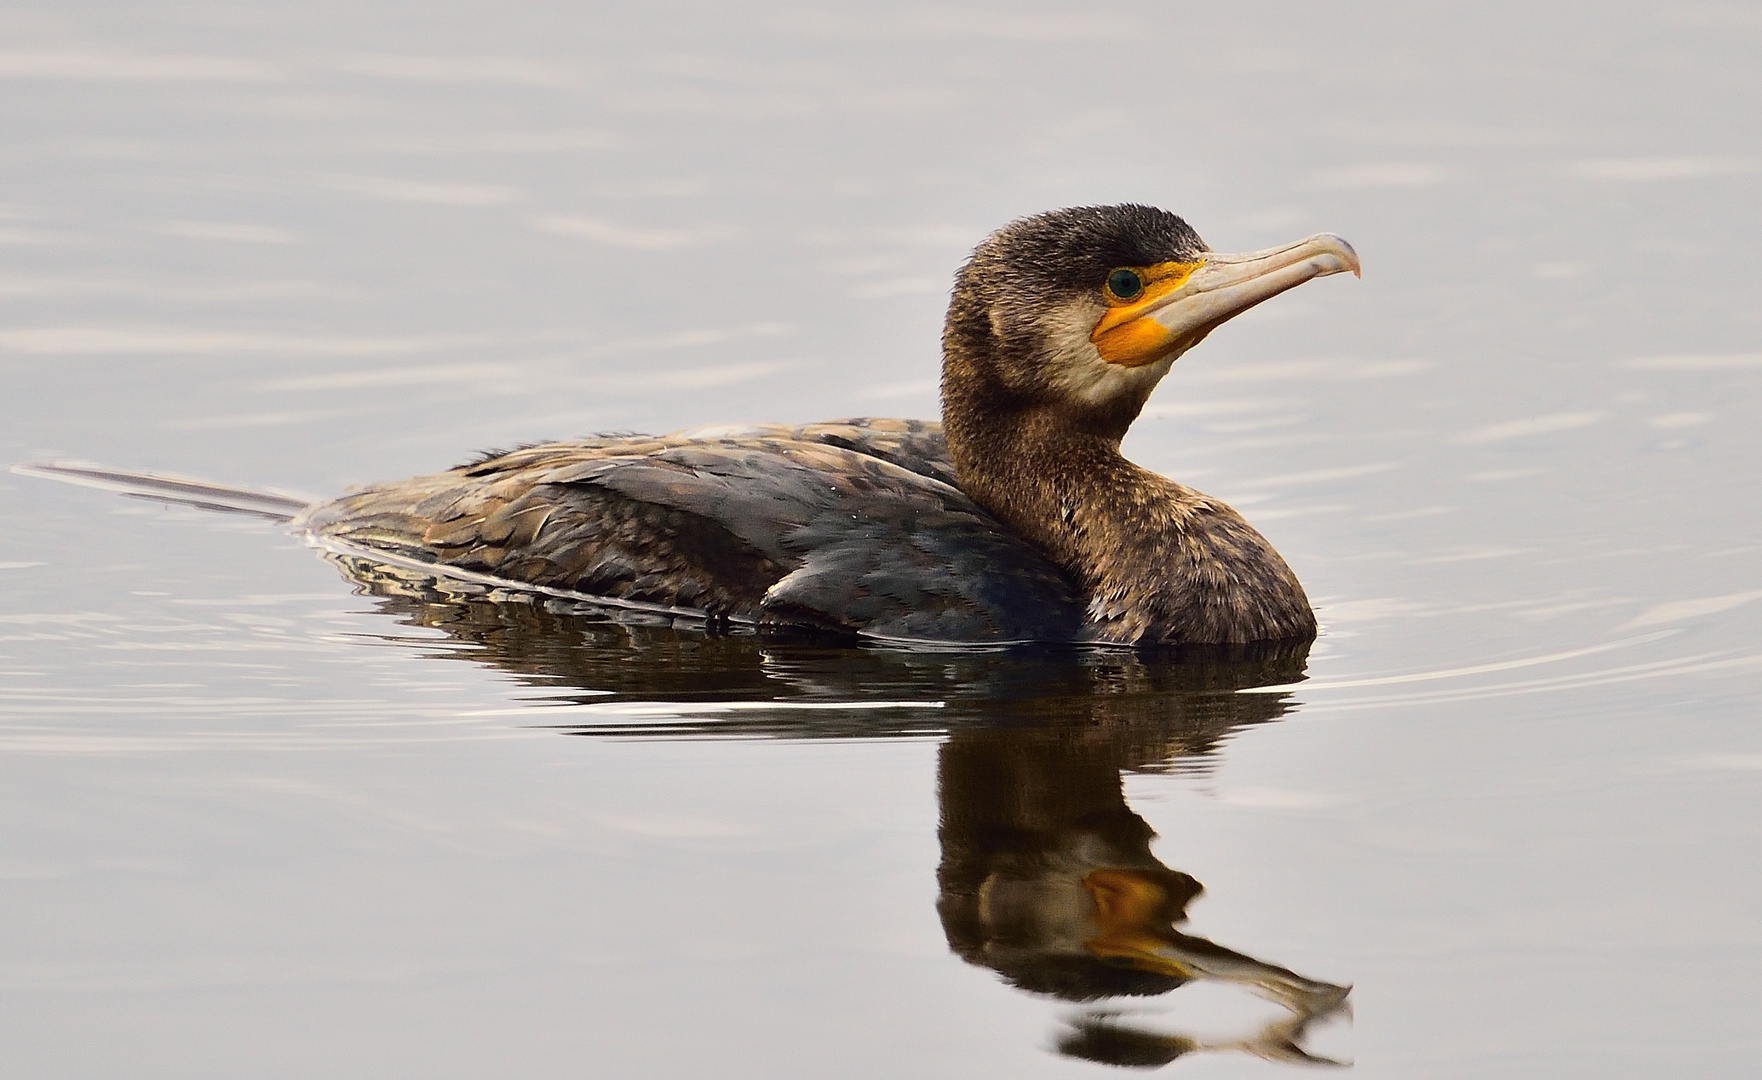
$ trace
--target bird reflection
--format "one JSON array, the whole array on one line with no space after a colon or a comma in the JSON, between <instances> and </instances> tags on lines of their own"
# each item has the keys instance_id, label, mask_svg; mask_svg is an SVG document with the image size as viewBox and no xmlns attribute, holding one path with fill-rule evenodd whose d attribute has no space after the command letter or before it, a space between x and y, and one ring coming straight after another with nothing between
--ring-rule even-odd
<instances>
[{"instance_id":1,"label":"bird reflection","mask_svg":"<svg viewBox=\"0 0 1762 1080\"><path fill-rule=\"evenodd\" d=\"M1119 1065L1160 1065L1197 1050L1236 1050L1287 1063L1340 1064L1308 1052L1300 1045L1310 1026L1346 1010L1348 988L1314 980L1175 929L1203 887L1192 876L1166 866L1151 853L1152 828L1124 802L1120 770L1167 765L1150 731L1162 732L1165 749L1212 745L1228 728L1239 701L1251 712L1266 698L1207 691L1120 700L1101 698L1064 722L1042 727L956 730L942 748L940 762L941 848L938 907L950 948L968 962L992 969L1023 990L1083 1003L1118 997L1159 995L1200 979L1236 985L1282 1006L1285 1014L1242 1036L1211 1040L1126 1025L1114 1012L1092 1009L1072 1021L1057 1043L1064 1054Z\"/></svg>"},{"instance_id":2,"label":"bird reflection","mask_svg":"<svg viewBox=\"0 0 1762 1080\"><path fill-rule=\"evenodd\" d=\"M940 842L937 907L950 950L1026 992L1080 1004L1055 1038L1059 1053L1108 1064L1151 1068L1200 1051L1238 1052L1287 1063L1339 1065L1302 1047L1312 1026L1349 1013L1349 988L1311 979L1177 929L1203 886L1151 853L1154 831L1124 800L1122 771L1205 771L1232 731L1279 719L1287 707L1284 694L1237 694L1243 688L1286 684L1302 679L1308 644L1289 643L1167 656L1108 650L1022 650L936 652L830 647L708 634L539 597L486 594L481 588L338 555L329 558L404 624L444 632L411 643L506 672L562 701L753 702L778 706L636 724L623 720L566 726L568 734L773 735L800 738L946 733L939 760ZM1126 1018L1120 1000L1160 995L1198 981L1235 986L1280 1006L1276 1018L1222 1038L1155 1028ZM791 703L865 701L944 703L934 710L790 709Z\"/></svg>"}]
</instances>

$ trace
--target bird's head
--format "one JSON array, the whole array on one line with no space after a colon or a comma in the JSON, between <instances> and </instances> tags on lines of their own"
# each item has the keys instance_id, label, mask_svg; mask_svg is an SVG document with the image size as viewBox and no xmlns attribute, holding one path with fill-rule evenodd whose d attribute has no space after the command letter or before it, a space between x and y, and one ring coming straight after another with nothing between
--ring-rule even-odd
<instances>
[{"instance_id":1,"label":"bird's head","mask_svg":"<svg viewBox=\"0 0 1762 1080\"><path fill-rule=\"evenodd\" d=\"M1105 427L1128 425L1172 363L1220 324L1264 300L1315 277L1360 268L1354 249L1338 236L1321 234L1277 248L1234 256L1212 252L1183 218L1149 206L1127 205L1059 209L1010 223L987 238L958 273L945 332L944 403L957 388L1030 405L1055 405L1093 416Z\"/></svg>"}]
</instances>

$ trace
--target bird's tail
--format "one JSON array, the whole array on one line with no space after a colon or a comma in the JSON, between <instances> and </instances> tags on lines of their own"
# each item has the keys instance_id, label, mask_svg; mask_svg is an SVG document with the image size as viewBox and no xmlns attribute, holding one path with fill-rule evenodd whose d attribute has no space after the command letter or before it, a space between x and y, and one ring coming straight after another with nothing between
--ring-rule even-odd
<instances>
[{"instance_id":1,"label":"bird's tail","mask_svg":"<svg viewBox=\"0 0 1762 1080\"><path fill-rule=\"evenodd\" d=\"M128 472L68 463L48 462L13 465L11 471L17 475L33 476L118 492L129 496L220 512L252 515L280 522L287 522L318 500L275 491L255 491L202 481L143 473Z\"/></svg>"}]
</instances>

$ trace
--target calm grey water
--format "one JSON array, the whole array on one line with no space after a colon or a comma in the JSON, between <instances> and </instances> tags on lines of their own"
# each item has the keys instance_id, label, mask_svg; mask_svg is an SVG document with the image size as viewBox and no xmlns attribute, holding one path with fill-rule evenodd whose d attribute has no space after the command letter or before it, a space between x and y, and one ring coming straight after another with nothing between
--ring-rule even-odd
<instances>
[{"instance_id":1,"label":"calm grey water","mask_svg":"<svg viewBox=\"0 0 1762 1080\"><path fill-rule=\"evenodd\" d=\"M1059 205L1139 199L1184 213L1216 249L1247 250L1330 229L1358 246L1366 276L1312 283L1231 324L1176 366L1127 443L1136 460L1233 502L1274 541L1305 581L1326 626L1294 691L1231 694L1300 670L1193 671L1126 657L949 656L765 647L348 580L280 528L0 476L0 1050L8 1075L81 1077L1081 1076L1122 1045L1188 1077L1299 1073L1283 1038L1371 1077L1750 1076L1761 1048L1762 840L1762 270L1762 14L1754 4L710 5L162 3L5 3L0 24L0 462L67 457L321 494L448 465L480 447L608 429L667 430L710 421L934 414L938 327L950 273L977 238L1012 217ZM1105 818L1165 880L1202 883L1182 932L1316 983L1351 984L1351 1015L1263 999L1229 977L1085 1004L1010 985L975 940L958 881L1008 855L986 836L1067 836Z\"/></svg>"}]
</instances>

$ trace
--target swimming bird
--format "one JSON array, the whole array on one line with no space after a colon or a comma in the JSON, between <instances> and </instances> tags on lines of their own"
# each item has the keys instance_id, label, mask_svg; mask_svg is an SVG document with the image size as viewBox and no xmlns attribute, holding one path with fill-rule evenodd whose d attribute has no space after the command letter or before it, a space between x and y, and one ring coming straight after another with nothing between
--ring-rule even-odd
<instances>
[{"instance_id":1,"label":"swimming bird","mask_svg":"<svg viewBox=\"0 0 1762 1080\"><path fill-rule=\"evenodd\" d=\"M877 639L947 642L1083 642L1129 646L1238 643L1308 639L1317 628L1296 575L1266 540L1228 505L1129 462L1120 441L1172 364L1226 320L1304 281L1360 267L1351 246L1329 233L1245 256L1213 253L1183 219L1162 209L1132 204L1058 209L1010 223L984 240L957 273L943 336L942 422L860 418L809 425L720 426L653 437L600 437L492 452L442 473L365 487L330 501L256 503L257 511L284 517L333 554L549 594L702 619L714 626L812 630ZM182 501L243 502L253 493L191 483ZM162 498L184 481L153 479Z\"/></svg>"}]
</instances>

